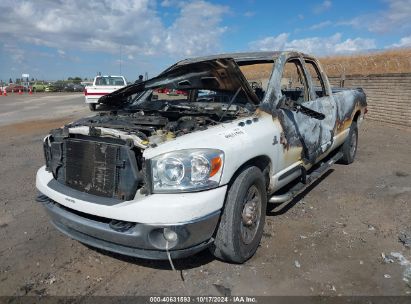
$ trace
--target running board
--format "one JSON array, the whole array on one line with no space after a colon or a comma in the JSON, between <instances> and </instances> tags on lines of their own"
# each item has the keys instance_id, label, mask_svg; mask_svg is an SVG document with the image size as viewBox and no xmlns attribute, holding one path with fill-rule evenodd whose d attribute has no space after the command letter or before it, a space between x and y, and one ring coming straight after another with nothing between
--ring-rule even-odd
<instances>
[{"instance_id":1,"label":"running board","mask_svg":"<svg viewBox=\"0 0 411 304\"><path fill-rule=\"evenodd\" d=\"M314 170L309 174L305 174L304 168L302 168L303 172L302 177L302 181L297 184L290 189L287 193L279 195L273 195L269 200L270 203L282 203L286 202L290 200L300 193L310 185L316 180L322 176L332 165L342 158L343 154L342 152L339 152L331 158L326 162L322 163L320 167Z\"/></svg>"}]
</instances>

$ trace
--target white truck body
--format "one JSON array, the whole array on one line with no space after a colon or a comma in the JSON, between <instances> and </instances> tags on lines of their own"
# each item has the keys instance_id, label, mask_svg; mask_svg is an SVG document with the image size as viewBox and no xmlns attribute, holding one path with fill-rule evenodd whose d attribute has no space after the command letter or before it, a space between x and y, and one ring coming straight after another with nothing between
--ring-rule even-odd
<instances>
[{"instance_id":1,"label":"white truck body","mask_svg":"<svg viewBox=\"0 0 411 304\"><path fill-rule=\"evenodd\" d=\"M127 84L126 79L122 76L110 76L104 75L106 76L95 76L92 86L86 86L84 91L85 99L85 104L97 104L99 99L103 96L111 93L126 86Z\"/></svg>"},{"instance_id":2,"label":"white truck body","mask_svg":"<svg viewBox=\"0 0 411 304\"><path fill-rule=\"evenodd\" d=\"M57 129L44 139L46 165L37 171L36 185L41 194L37 199L43 203L57 228L71 237L94 246L123 254L151 259L180 258L210 247L215 255L228 261L243 262L253 255L261 238L267 200L286 201L277 192L297 178L306 183L307 172L341 147L340 157L353 161L357 145L357 128L361 123L366 112L365 94L360 90L331 90L327 78L316 60L310 56L294 52L226 55L181 62L146 83L132 85L103 98L100 102L126 112L98 116L74 122L62 129ZM259 102L245 82L237 65L269 61L273 60L273 68L264 97ZM290 88L283 88L281 79L287 62L296 63L307 74L305 64L314 63L323 91L314 86L309 74L301 94ZM165 86L175 89L188 90L187 102L166 101L151 97L154 91ZM256 107L233 102L237 98L254 99ZM203 94L198 94L198 77L206 83ZM185 77L187 71L192 71L192 64L200 74ZM226 88L222 95L214 94L213 87ZM308 99L302 102L292 101L293 96ZM143 107L144 103L157 104L155 108ZM208 117L214 117L211 124L205 126ZM195 178L204 171L206 176L201 179ZM112 173L117 178L110 185ZM246 196L239 199L233 199L242 193ZM214 102L219 98L225 102L220 104ZM231 82L223 82L228 74ZM137 187L129 181L139 181ZM202 108L193 110L191 104ZM231 89L230 98L225 95ZM285 101L284 95L292 96ZM134 102L127 96L134 96Z\"/></svg>"}]
</instances>

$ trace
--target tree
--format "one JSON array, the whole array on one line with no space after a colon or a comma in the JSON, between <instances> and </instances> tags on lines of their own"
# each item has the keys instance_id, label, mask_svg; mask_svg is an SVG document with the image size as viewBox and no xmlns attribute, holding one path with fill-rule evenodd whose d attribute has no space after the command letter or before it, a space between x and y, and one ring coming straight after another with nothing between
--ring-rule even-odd
<instances>
[{"instance_id":1,"label":"tree","mask_svg":"<svg viewBox=\"0 0 411 304\"><path fill-rule=\"evenodd\" d=\"M82 79L81 77L76 77L72 79L73 81L73 83L77 83L77 84L81 83Z\"/></svg>"}]
</instances>

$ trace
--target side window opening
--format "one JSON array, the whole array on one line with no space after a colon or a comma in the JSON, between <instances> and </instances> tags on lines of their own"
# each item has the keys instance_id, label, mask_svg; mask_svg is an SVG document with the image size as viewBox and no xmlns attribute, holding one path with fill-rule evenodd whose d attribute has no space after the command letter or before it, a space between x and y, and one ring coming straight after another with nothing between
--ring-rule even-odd
<instances>
[{"instance_id":1,"label":"side window opening","mask_svg":"<svg viewBox=\"0 0 411 304\"><path fill-rule=\"evenodd\" d=\"M281 80L281 92L286 98L291 100L297 103L302 103L309 100L309 93L306 79L303 68L299 60L290 60L285 64Z\"/></svg>"},{"instance_id":2,"label":"side window opening","mask_svg":"<svg viewBox=\"0 0 411 304\"><path fill-rule=\"evenodd\" d=\"M313 61L309 60L305 60L305 64L307 69L307 72L310 74L314 88L314 91L316 95L315 98L320 98L326 96L325 86L322 78L317 66Z\"/></svg>"},{"instance_id":3,"label":"side window opening","mask_svg":"<svg viewBox=\"0 0 411 304\"><path fill-rule=\"evenodd\" d=\"M250 86L261 102L264 97L268 87L268 83L273 69L274 62L258 62L260 63L248 64L239 64L239 68L248 82Z\"/></svg>"}]
</instances>

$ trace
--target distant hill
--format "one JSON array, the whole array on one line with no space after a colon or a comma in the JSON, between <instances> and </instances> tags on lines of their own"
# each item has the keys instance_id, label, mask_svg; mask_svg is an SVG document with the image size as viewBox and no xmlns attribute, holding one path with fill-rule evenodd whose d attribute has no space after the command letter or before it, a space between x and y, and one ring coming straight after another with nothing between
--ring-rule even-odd
<instances>
[{"instance_id":1,"label":"distant hill","mask_svg":"<svg viewBox=\"0 0 411 304\"><path fill-rule=\"evenodd\" d=\"M320 57L319 60L326 71L328 76L353 75L353 74L364 75L374 74L397 73L411 73L411 48L405 49L393 49L384 51L351 55Z\"/></svg>"},{"instance_id":2,"label":"distant hill","mask_svg":"<svg viewBox=\"0 0 411 304\"><path fill-rule=\"evenodd\" d=\"M375 51L367 53L348 55L318 57L328 76L355 75L360 75L402 73L411 73L411 48L405 49L395 49L383 51ZM264 64L256 66L254 65L241 67L242 72L246 75L247 79L252 80L259 80L269 78L273 64Z\"/></svg>"}]
</instances>

